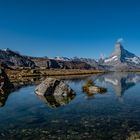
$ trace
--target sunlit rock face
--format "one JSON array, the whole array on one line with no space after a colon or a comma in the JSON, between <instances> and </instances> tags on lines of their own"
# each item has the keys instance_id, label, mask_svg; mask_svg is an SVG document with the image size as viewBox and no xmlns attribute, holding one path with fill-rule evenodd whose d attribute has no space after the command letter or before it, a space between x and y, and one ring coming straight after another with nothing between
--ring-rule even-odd
<instances>
[{"instance_id":1,"label":"sunlit rock face","mask_svg":"<svg viewBox=\"0 0 140 140\"><path fill-rule=\"evenodd\" d=\"M45 101L49 106L56 107L61 106L67 104L75 97L75 93L64 81L52 78L48 78L41 83L41 84L36 87L35 92L35 93L40 96L39 97Z\"/></svg>"},{"instance_id":2,"label":"sunlit rock face","mask_svg":"<svg viewBox=\"0 0 140 140\"><path fill-rule=\"evenodd\" d=\"M53 78L48 78L41 83L41 84L36 87L35 92L37 94L42 96L55 95L64 95L62 96L68 95L75 94L73 90L68 86L70 85L68 85L61 80L60 80Z\"/></svg>"}]
</instances>

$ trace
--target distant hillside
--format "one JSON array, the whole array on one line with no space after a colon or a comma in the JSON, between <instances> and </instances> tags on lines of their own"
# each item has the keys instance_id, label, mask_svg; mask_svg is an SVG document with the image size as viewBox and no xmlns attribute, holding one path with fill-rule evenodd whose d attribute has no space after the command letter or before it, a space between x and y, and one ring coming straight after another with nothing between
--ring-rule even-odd
<instances>
[{"instance_id":1,"label":"distant hillside","mask_svg":"<svg viewBox=\"0 0 140 140\"><path fill-rule=\"evenodd\" d=\"M29 59L25 56L21 55L20 54L9 49L4 49L6 50L0 50L0 62L9 65L7 66L12 66L27 67L35 67L35 66L34 62Z\"/></svg>"},{"instance_id":2,"label":"distant hillside","mask_svg":"<svg viewBox=\"0 0 140 140\"><path fill-rule=\"evenodd\" d=\"M77 61L84 62L88 64L92 67L96 68L97 69L104 69L104 67L98 63L95 59L87 58L81 58L76 57L72 58L73 61Z\"/></svg>"},{"instance_id":3,"label":"distant hillside","mask_svg":"<svg viewBox=\"0 0 140 140\"><path fill-rule=\"evenodd\" d=\"M57 69L95 69L95 67L92 67L88 64L84 62L79 61L75 61L69 60L71 61L58 60L54 59L42 58L34 58L32 57L31 59L35 64L37 67L47 68L48 69L52 68Z\"/></svg>"},{"instance_id":4,"label":"distant hillside","mask_svg":"<svg viewBox=\"0 0 140 140\"><path fill-rule=\"evenodd\" d=\"M1 48L0 53L0 60L1 64L4 64L8 66L23 67L29 67L33 68L37 67L51 69L51 68L56 69L96 69L92 67L88 64L84 62L78 61L66 61L62 59L59 59L59 61L57 56L57 60L55 59L51 59L44 57L34 57L24 56L20 54L17 52L13 51L9 49L2 50Z\"/></svg>"}]
</instances>

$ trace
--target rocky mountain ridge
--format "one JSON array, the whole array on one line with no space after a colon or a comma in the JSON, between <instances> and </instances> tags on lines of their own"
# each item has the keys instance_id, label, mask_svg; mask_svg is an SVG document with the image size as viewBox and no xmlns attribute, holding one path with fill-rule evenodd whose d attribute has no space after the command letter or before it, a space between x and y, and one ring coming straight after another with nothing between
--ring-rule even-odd
<instances>
[{"instance_id":1,"label":"rocky mountain ridge","mask_svg":"<svg viewBox=\"0 0 140 140\"><path fill-rule=\"evenodd\" d=\"M6 49L2 50L1 48L0 53L0 62L9 66L13 66L24 67L32 67L30 68L34 67L35 67L35 66L34 62L29 59L28 57L21 55L17 52L13 51L9 49Z\"/></svg>"},{"instance_id":2,"label":"rocky mountain ridge","mask_svg":"<svg viewBox=\"0 0 140 140\"><path fill-rule=\"evenodd\" d=\"M5 50L0 49L0 63L3 64L8 65L6 66L19 67L24 67L35 68L35 67L47 69L52 69L50 68L55 69L95 69L97 68L93 67L90 65L84 62L80 61L75 61L71 59L67 59L67 61L63 60L64 59L59 59L59 60L55 58L53 59L52 59L45 57L33 57L21 55L20 53L13 51L9 49L3 49Z\"/></svg>"},{"instance_id":3,"label":"rocky mountain ridge","mask_svg":"<svg viewBox=\"0 0 140 140\"><path fill-rule=\"evenodd\" d=\"M35 68L35 67L47 69L90 69L103 70L120 71L139 70L140 68L140 57L139 57L132 53L128 51L123 47L122 43L117 41L115 45L115 46L114 50L110 56L104 59L94 60L96 59L88 58L84 58L72 57L74 58L60 57L58 56L53 58L43 57L35 57L25 56L13 51L9 49L5 49L5 50L0 49L0 61L2 64L6 64L8 66L24 67Z\"/></svg>"}]
</instances>

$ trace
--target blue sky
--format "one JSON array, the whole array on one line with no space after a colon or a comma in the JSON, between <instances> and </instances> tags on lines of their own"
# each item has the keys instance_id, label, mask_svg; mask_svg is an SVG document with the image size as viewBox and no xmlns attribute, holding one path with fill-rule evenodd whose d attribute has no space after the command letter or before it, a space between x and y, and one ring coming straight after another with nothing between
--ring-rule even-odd
<instances>
[{"instance_id":1,"label":"blue sky","mask_svg":"<svg viewBox=\"0 0 140 140\"><path fill-rule=\"evenodd\" d=\"M75 56L96 58L100 57L100 54L105 54L105 56L109 55L112 51L115 41L119 38L124 38L124 44L125 48L136 54L140 56L140 50L139 52L140 44L140 0L0 0L0 48L9 48L18 51L23 54L35 56L47 56L51 57L56 56L64 56L71 57Z\"/></svg>"}]
</instances>

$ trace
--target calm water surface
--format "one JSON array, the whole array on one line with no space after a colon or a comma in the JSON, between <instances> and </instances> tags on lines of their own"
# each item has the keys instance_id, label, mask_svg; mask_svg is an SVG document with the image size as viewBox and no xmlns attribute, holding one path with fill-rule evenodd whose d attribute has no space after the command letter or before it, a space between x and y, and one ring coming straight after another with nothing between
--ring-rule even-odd
<instances>
[{"instance_id":1,"label":"calm water surface","mask_svg":"<svg viewBox=\"0 0 140 140\"><path fill-rule=\"evenodd\" d=\"M111 74L100 75L96 75L88 77L81 78L77 78L70 80L66 80L66 81L76 93L76 97L69 97L65 99L45 98L40 98L34 93L35 85L24 87L12 93L8 96L7 100L1 100L5 97L0 98L3 106L1 106L0 111L0 139L41 139L45 139L80 140L84 139L88 140L125 140L130 136L132 132L140 132L140 75L133 73L109 73ZM93 94L92 96L87 94L82 91L82 87L88 79L92 79L96 84L96 85L107 88L107 92L103 94Z\"/></svg>"}]
</instances>

